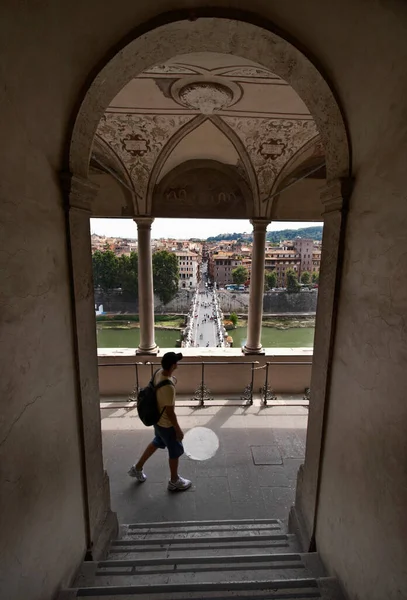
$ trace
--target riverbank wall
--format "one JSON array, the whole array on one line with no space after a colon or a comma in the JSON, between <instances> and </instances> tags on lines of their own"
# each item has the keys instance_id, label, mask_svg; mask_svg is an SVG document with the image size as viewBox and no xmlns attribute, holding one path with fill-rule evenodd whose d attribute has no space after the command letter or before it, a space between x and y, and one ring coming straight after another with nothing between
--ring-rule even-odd
<instances>
[{"instance_id":1,"label":"riverbank wall","mask_svg":"<svg viewBox=\"0 0 407 600\"><path fill-rule=\"evenodd\" d=\"M316 290L311 292L290 293L284 292L268 292L264 294L263 305L263 311L268 314L307 313L316 313L318 294ZM104 312L125 313L138 314L138 301L118 293L106 293L95 290L95 302L97 306L103 305ZM154 307L156 314L176 313L181 314L189 311L193 295L193 291L180 290L171 302L164 304L155 295L154 302ZM244 314L248 313L249 297L249 292L234 293L224 290L219 290L218 295L222 311L229 314L233 312Z\"/></svg>"}]
</instances>

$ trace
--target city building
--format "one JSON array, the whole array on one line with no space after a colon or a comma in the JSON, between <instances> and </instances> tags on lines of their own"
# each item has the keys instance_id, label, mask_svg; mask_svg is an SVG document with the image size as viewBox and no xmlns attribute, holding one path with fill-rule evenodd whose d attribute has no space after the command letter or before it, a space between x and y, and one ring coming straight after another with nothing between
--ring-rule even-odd
<instances>
[{"instance_id":1,"label":"city building","mask_svg":"<svg viewBox=\"0 0 407 600\"><path fill-rule=\"evenodd\" d=\"M194 289L197 287L199 280L199 256L195 253L188 250L182 250L178 251L174 251L178 261L179 269L179 289Z\"/></svg>"},{"instance_id":2,"label":"city building","mask_svg":"<svg viewBox=\"0 0 407 600\"><path fill-rule=\"evenodd\" d=\"M275 271L277 278L277 287L285 287L287 282L286 279L286 272L290 269L294 270L298 276L300 275L301 261L300 255L296 250L290 249L287 245L283 248L277 248L273 247L267 250L265 254L265 270L270 271Z\"/></svg>"},{"instance_id":3,"label":"city building","mask_svg":"<svg viewBox=\"0 0 407 600\"><path fill-rule=\"evenodd\" d=\"M211 279L217 284L218 288L222 288L229 284L233 283L233 278L232 273L235 268L242 265L242 257L231 252L224 252L220 251L212 255L209 262L209 274Z\"/></svg>"},{"instance_id":4,"label":"city building","mask_svg":"<svg viewBox=\"0 0 407 600\"><path fill-rule=\"evenodd\" d=\"M296 237L293 242L293 246L295 250L299 253L300 257L300 266L299 273L300 277L304 271L311 273L313 272L313 255L314 243L312 239L306 238Z\"/></svg>"}]
</instances>

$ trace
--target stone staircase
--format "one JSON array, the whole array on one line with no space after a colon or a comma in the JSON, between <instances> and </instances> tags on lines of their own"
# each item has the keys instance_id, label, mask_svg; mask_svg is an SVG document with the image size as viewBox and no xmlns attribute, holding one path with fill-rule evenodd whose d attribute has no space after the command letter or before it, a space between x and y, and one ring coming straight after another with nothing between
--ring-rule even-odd
<instances>
[{"instance_id":1,"label":"stone staircase","mask_svg":"<svg viewBox=\"0 0 407 600\"><path fill-rule=\"evenodd\" d=\"M225 600L235 598L242 600L265 600L302 599L343 600L335 579L324 577L324 570L317 553L300 553L295 535L285 533L281 521L274 519L203 521L148 523L121 526L121 538L112 542L107 560L95 562L84 562L72 588L64 591L60 595L59 600L71 600L84 597L100 600Z\"/></svg>"}]
</instances>

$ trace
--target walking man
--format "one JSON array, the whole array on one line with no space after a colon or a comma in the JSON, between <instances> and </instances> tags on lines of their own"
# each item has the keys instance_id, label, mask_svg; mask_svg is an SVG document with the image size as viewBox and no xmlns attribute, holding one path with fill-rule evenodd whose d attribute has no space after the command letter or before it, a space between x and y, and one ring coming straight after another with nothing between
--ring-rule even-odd
<instances>
[{"instance_id":1,"label":"walking man","mask_svg":"<svg viewBox=\"0 0 407 600\"><path fill-rule=\"evenodd\" d=\"M135 477L140 482L144 482L147 478L143 468L146 461L155 453L158 448L163 449L168 448L170 476L168 484L168 491L183 491L191 487L191 481L180 476L178 470L179 458L184 452L182 441L184 434L178 423L175 411L175 387L176 379L172 376L177 367L177 362L183 358L181 353L168 352L162 356L161 364L162 368L154 376L154 386L168 379L170 383L159 388L156 392L158 408L161 415L159 421L154 427L155 436L143 453L138 462L133 465L128 472L131 477Z\"/></svg>"}]
</instances>

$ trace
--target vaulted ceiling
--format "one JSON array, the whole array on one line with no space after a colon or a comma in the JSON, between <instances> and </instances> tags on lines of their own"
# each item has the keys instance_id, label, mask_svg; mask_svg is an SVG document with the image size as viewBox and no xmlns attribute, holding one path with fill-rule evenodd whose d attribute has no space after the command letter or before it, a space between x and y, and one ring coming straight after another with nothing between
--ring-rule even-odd
<instances>
[{"instance_id":1,"label":"vaulted ceiling","mask_svg":"<svg viewBox=\"0 0 407 600\"><path fill-rule=\"evenodd\" d=\"M187 161L208 160L231 166L246 180L259 207L267 205L269 197L279 183L289 181L294 172L301 172L324 160L324 153L315 123L303 101L287 83L271 72L247 60L228 55L209 53L195 53L176 57L165 64L153 67L131 80L112 101L99 124L93 147L92 166L97 170L110 172L132 189L140 212L149 212L151 205L148 200L154 189L167 174Z\"/></svg>"}]
</instances>

